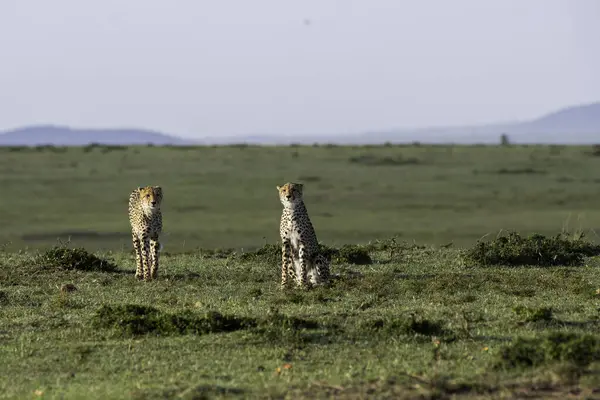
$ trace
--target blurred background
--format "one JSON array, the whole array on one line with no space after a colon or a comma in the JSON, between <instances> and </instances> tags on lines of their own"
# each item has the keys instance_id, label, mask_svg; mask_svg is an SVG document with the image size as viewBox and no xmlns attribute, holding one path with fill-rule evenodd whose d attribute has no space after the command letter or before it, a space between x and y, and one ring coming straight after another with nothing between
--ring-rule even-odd
<instances>
[{"instance_id":1,"label":"blurred background","mask_svg":"<svg viewBox=\"0 0 600 400\"><path fill-rule=\"evenodd\" d=\"M0 249L44 248L64 239L91 249L130 249L127 196L137 186L160 185L164 187L165 251L190 251L199 247L251 248L277 240L281 209L274 186L290 181L304 182L306 203L320 240L331 244L358 243L393 236L422 243L466 245L502 230L546 233L585 231L594 241L600 221L597 193L600 186L600 80L599 3L594 0L457 0L452 2L393 0L305 0L285 3L273 0L215 2L184 0L173 3L155 0L85 2L62 0L45 3L23 0L0 2L0 87Z\"/></svg>"}]
</instances>

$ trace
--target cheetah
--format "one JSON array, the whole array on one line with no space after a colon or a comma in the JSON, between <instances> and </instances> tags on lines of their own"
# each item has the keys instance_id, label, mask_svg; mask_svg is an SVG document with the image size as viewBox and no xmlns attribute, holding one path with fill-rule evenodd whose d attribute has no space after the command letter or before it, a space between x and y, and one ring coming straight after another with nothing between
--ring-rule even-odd
<instances>
[{"instance_id":1,"label":"cheetah","mask_svg":"<svg viewBox=\"0 0 600 400\"><path fill-rule=\"evenodd\" d=\"M311 285L326 284L329 279L329 273L330 263L319 251L318 241L303 200L303 185L298 183L287 183L277 188L283 208L280 225L280 233L282 244L282 270L281 287L284 288L287 284L288 275L295 277L297 285L305 288L309 288L309 280Z\"/></svg>"},{"instance_id":2,"label":"cheetah","mask_svg":"<svg viewBox=\"0 0 600 400\"><path fill-rule=\"evenodd\" d=\"M162 202L163 196L162 188L158 186L148 186L146 187L139 187L132 192L129 198L129 218L131 226L133 246L136 256L136 271L135 275L137 279L148 281L156 278L158 273L160 244L158 240L162 230L162 216L160 208Z\"/></svg>"}]
</instances>

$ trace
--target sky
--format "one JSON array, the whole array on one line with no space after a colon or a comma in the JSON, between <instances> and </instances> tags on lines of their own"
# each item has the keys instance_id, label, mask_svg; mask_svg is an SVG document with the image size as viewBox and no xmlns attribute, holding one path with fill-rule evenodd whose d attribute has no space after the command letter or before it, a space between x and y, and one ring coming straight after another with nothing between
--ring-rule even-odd
<instances>
[{"instance_id":1,"label":"sky","mask_svg":"<svg viewBox=\"0 0 600 400\"><path fill-rule=\"evenodd\" d=\"M0 131L36 124L53 124L84 128L145 128L191 138L253 134L326 134L448 125L465 125L530 119L569 105L600 101L600 0L329 0L92 0L0 0Z\"/></svg>"}]
</instances>

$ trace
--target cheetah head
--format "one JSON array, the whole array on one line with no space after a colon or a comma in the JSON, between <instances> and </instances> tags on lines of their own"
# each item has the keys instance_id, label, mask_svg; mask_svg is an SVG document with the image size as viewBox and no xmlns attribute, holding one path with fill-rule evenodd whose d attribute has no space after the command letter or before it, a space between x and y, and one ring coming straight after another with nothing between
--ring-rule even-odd
<instances>
[{"instance_id":1,"label":"cheetah head","mask_svg":"<svg viewBox=\"0 0 600 400\"><path fill-rule=\"evenodd\" d=\"M160 208L163 196L162 192L162 188L159 186L149 186L138 188L142 209L146 215L150 215L159 210Z\"/></svg>"},{"instance_id":2,"label":"cheetah head","mask_svg":"<svg viewBox=\"0 0 600 400\"><path fill-rule=\"evenodd\" d=\"M284 207L289 207L294 205L302 201L302 196L303 184L297 183L287 183L282 186L276 186L279 193L280 200Z\"/></svg>"}]
</instances>

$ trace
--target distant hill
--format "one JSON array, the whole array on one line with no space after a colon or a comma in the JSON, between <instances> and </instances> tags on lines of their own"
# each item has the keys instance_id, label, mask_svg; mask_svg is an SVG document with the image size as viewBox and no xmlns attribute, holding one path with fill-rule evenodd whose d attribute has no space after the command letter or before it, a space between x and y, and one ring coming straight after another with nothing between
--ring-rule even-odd
<instances>
[{"instance_id":1,"label":"distant hill","mask_svg":"<svg viewBox=\"0 0 600 400\"><path fill-rule=\"evenodd\" d=\"M49 144L60 146L79 146L93 143L117 145L183 145L249 143L247 144L310 144L314 143L357 144L408 143L412 142L431 143L449 143L464 144L481 143L486 144L499 143L501 134L506 134L512 143L569 144L600 144L600 102L590 104L568 107L529 121L511 122L494 124L467 126L431 127L410 129L400 129L352 134L295 135L251 134L229 137L207 137L197 141L185 139L152 131L131 129L76 129L58 126L35 126L18 129L0 134L0 146L22 145L29 146Z\"/></svg>"},{"instance_id":2,"label":"distant hill","mask_svg":"<svg viewBox=\"0 0 600 400\"><path fill-rule=\"evenodd\" d=\"M317 143L354 144L411 143L409 142L471 144L475 143L490 144L499 143L501 134L507 134L512 143L569 144L593 144L600 143L600 102L591 104L568 107L533 120L492 124L467 126L446 126L376 131L354 134L332 134L303 136L281 135L264 135L242 136L231 138L223 138L213 137L203 139L208 143L217 143L288 144L292 143L305 144Z\"/></svg>"},{"instance_id":3,"label":"distant hill","mask_svg":"<svg viewBox=\"0 0 600 400\"><path fill-rule=\"evenodd\" d=\"M514 130L515 138L521 140L526 140L529 135L533 137L540 137L545 140L556 141L566 141L589 142L600 143L600 102L584 105L574 106L562 109L539 118L532 121L521 124Z\"/></svg>"},{"instance_id":4,"label":"distant hill","mask_svg":"<svg viewBox=\"0 0 600 400\"><path fill-rule=\"evenodd\" d=\"M193 141L148 130L126 129L74 129L66 127L48 125L46 126L35 126L18 129L6 132L0 135L0 146L31 146L44 145L67 146L82 146L94 143L113 145L145 145L149 143L156 145L183 145L196 144Z\"/></svg>"},{"instance_id":5,"label":"distant hill","mask_svg":"<svg viewBox=\"0 0 600 400\"><path fill-rule=\"evenodd\" d=\"M457 127L442 127L420 128L412 130L403 129L369 133L355 136L352 142L359 143L404 142L419 141L425 143L445 142L464 143L499 143L501 134L506 134L512 143L569 144L591 144L600 143L600 102L591 104L568 107L533 120L528 121Z\"/></svg>"}]
</instances>

